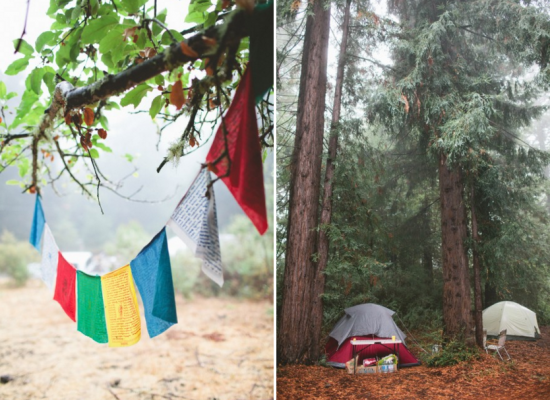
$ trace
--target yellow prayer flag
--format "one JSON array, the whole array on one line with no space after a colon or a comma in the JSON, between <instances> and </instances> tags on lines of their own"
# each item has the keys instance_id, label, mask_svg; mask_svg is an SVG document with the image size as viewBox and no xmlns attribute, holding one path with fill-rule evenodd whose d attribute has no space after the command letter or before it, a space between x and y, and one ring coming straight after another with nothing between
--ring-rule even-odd
<instances>
[{"instance_id":1,"label":"yellow prayer flag","mask_svg":"<svg viewBox=\"0 0 550 400\"><path fill-rule=\"evenodd\" d=\"M109 347L119 347L130 346L136 343L140 340L141 332L141 323L136 295L131 269L129 265L127 265L101 277L102 290L105 308L105 314L109 343Z\"/></svg>"}]
</instances>

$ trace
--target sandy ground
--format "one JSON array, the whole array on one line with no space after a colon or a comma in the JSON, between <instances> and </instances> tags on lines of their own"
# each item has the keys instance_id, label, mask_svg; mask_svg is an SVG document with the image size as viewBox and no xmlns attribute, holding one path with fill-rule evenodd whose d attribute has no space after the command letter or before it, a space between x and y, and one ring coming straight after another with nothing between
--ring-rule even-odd
<instances>
[{"instance_id":1,"label":"sandy ground","mask_svg":"<svg viewBox=\"0 0 550 400\"><path fill-rule=\"evenodd\" d=\"M0 284L0 375L3 382L9 376L9 382L0 384L0 399L177 399L225 400L248 399L274 399L273 323L272 306L269 302L240 301L235 299L197 298L188 301L180 296L176 297L179 323L154 339L149 339L142 317L142 338L136 345L125 348L110 348L96 343L76 330L76 324L69 319L44 285L38 281L31 281L23 288L9 288Z\"/></svg>"}]
</instances>

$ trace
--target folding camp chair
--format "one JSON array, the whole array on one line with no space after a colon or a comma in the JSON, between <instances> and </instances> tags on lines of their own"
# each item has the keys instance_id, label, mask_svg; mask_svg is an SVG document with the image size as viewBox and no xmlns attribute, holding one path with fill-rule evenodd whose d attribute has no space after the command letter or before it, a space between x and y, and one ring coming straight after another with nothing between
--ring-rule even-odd
<instances>
[{"instance_id":1,"label":"folding camp chair","mask_svg":"<svg viewBox=\"0 0 550 400\"><path fill-rule=\"evenodd\" d=\"M508 360L512 359L511 358L505 347L506 338L506 334L507 330L505 330L501 331L499 335L498 344L496 345L488 345L486 344L487 338L487 330L483 330L483 344L487 354L488 354L488 350L496 351L499 356L503 362L503 358L500 352L500 350L504 350L504 351L508 357Z\"/></svg>"}]
</instances>

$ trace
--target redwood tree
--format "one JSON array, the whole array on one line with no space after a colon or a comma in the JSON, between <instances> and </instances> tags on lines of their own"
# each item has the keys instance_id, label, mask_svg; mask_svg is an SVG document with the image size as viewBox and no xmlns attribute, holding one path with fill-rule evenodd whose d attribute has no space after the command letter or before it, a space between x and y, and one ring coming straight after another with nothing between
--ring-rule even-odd
<instances>
[{"instance_id":1,"label":"redwood tree","mask_svg":"<svg viewBox=\"0 0 550 400\"><path fill-rule=\"evenodd\" d=\"M292 154L285 266L282 290L282 296L277 331L277 363L311 363L317 361L319 352L313 329L313 321L312 310L316 309L321 300L317 291L318 266L315 257L318 248L316 229L318 225L321 169L323 142L328 46L330 27L330 7L326 8L325 1L315 0L311 6L311 13L307 18L303 48L294 149Z\"/></svg>"},{"instance_id":2,"label":"redwood tree","mask_svg":"<svg viewBox=\"0 0 550 400\"><path fill-rule=\"evenodd\" d=\"M335 90L333 104L328 151L323 188L319 235L318 263L318 267L315 292L319 296L324 292L325 280L324 271L327 265L329 256L329 238L326 229L331 222L332 216L332 201L334 187L335 169L335 163L337 155L342 96L347 45L349 30L351 0L346 0L346 4L344 10L344 16L342 26L342 37L340 45ZM323 305L321 300L313 303L315 307L312 311L313 317L313 337L315 341L319 343L322 328L323 316Z\"/></svg>"}]
</instances>

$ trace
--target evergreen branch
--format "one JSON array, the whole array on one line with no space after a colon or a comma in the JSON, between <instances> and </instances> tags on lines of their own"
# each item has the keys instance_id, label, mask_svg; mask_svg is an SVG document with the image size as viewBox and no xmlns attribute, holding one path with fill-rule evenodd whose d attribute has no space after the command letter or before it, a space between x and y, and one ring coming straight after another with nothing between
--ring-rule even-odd
<instances>
[{"instance_id":1,"label":"evergreen branch","mask_svg":"<svg viewBox=\"0 0 550 400\"><path fill-rule=\"evenodd\" d=\"M380 63L374 60L368 58L357 56L353 54L349 54L347 55L364 61L366 61L372 63L380 67L381 68L389 70L396 72L396 68L395 70L394 68Z\"/></svg>"}]
</instances>

